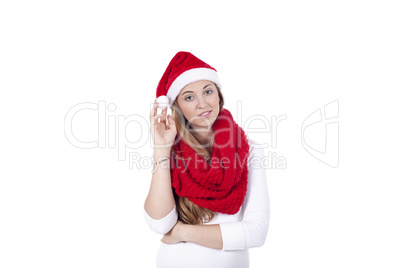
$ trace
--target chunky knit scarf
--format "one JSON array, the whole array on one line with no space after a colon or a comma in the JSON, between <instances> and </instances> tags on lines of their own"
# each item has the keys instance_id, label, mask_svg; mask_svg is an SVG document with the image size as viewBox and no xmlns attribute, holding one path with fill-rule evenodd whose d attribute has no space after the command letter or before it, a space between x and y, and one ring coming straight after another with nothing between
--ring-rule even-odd
<instances>
[{"instance_id":1,"label":"chunky knit scarf","mask_svg":"<svg viewBox=\"0 0 402 268\"><path fill-rule=\"evenodd\" d=\"M173 146L177 156L172 157L173 162L171 168L172 186L178 196L186 197L195 204L201 207L217 212L227 214L236 214L242 205L246 194L247 186L247 177L248 173L247 162L249 154L249 145L247 137L241 127L236 124L230 112L226 109L222 109L213 125L215 136L211 158L207 161L181 139Z\"/></svg>"}]
</instances>

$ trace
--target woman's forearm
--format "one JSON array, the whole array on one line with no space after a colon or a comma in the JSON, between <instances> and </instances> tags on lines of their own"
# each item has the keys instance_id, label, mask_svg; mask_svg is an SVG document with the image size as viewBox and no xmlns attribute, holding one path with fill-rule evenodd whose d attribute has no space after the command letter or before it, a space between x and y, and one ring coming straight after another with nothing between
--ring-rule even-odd
<instances>
[{"instance_id":1,"label":"woman's forearm","mask_svg":"<svg viewBox=\"0 0 402 268\"><path fill-rule=\"evenodd\" d=\"M205 225L191 225L185 224L185 229L183 233L183 241L187 242L191 242L196 244L210 248L217 249L223 249L223 243L221 231L219 224Z\"/></svg>"},{"instance_id":2,"label":"woman's forearm","mask_svg":"<svg viewBox=\"0 0 402 268\"><path fill-rule=\"evenodd\" d=\"M152 175L152 179L148 195L145 201L144 208L150 217L157 220L163 218L171 212L175 206L175 202L171 186L170 164L170 150L163 150L159 151L155 150L154 155L155 161L165 158L169 158L169 159L162 162L157 165L153 171Z\"/></svg>"}]
</instances>

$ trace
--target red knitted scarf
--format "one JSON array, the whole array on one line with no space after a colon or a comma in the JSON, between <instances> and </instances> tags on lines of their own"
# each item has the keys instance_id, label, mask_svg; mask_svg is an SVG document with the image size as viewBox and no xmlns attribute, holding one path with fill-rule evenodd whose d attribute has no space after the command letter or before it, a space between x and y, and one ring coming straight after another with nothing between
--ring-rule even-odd
<instances>
[{"instance_id":1,"label":"red knitted scarf","mask_svg":"<svg viewBox=\"0 0 402 268\"><path fill-rule=\"evenodd\" d=\"M173 146L176 153L176 157L172 158L171 172L172 186L178 196L186 197L195 204L201 207L225 214L234 214L238 212L245 198L247 187L247 175L248 173L247 162L249 154L249 146L247 137L241 127L236 124L230 112L226 109L222 109L213 125L215 136L211 159L207 161L181 139Z\"/></svg>"}]
</instances>

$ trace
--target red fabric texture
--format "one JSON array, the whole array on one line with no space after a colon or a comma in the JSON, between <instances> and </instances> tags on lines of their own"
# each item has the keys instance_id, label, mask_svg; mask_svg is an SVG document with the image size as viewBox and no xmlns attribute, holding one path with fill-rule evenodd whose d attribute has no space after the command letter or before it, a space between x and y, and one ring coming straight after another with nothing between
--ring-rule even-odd
<instances>
[{"instance_id":1,"label":"red fabric texture","mask_svg":"<svg viewBox=\"0 0 402 268\"><path fill-rule=\"evenodd\" d=\"M227 214L236 214L242 205L247 191L247 183L248 171L247 164L249 153L249 144L248 139L244 131L233 119L232 115L228 110L223 108L220 112L213 126L215 134L212 155L210 161L206 161L187 144L181 138L174 146L177 156L172 158L171 170L172 186L178 196L186 197L195 204L201 207L209 209L215 212Z\"/></svg>"},{"instance_id":2,"label":"red fabric texture","mask_svg":"<svg viewBox=\"0 0 402 268\"><path fill-rule=\"evenodd\" d=\"M180 51L172 58L161 79L158 84L156 92L156 98L162 95L166 95L171 85L175 80L179 76L186 71L196 68L208 68L217 71L215 69L192 54L188 52Z\"/></svg>"}]
</instances>

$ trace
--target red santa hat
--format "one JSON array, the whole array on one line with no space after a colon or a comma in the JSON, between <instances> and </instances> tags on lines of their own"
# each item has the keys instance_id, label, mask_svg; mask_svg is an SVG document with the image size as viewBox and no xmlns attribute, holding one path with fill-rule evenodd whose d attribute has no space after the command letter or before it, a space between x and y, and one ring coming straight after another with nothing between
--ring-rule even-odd
<instances>
[{"instance_id":1,"label":"red santa hat","mask_svg":"<svg viewBox=\"0 0 402 268\"><path fill-rule=\"evenodd\" d=\"M221 84L216 70L215 69L192 54L188 52L180 51L173 57L159 82L156 93L156 97L166 96L169 101L169 106L173 103L180 92L185 86L191 83L202 80L208 80L213 82L221 89Z\"/></svg>"}]
</instances>

